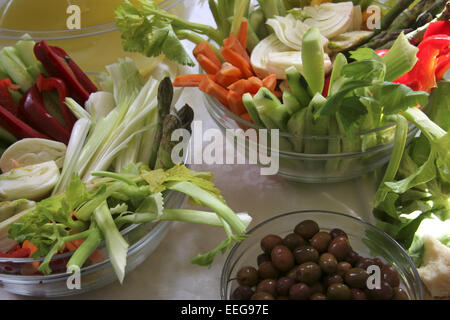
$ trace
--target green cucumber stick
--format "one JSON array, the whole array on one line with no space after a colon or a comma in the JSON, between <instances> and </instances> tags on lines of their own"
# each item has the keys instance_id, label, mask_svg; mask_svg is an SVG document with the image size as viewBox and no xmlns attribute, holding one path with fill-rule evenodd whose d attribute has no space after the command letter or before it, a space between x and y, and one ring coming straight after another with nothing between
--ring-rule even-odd
<instances>
[{"instance_id":1,"label":"green cucumber stick","mask_svg":"<svg viewBox=\"0 0 450 320\"><path fill-rule=\"evenodd\" d=\"M20 58L19 58L17 50L13 47L4 47L0 52L0 63L9 76L14 82L20 86L20 92L24 93L34 84L35 80L32 75L28 73L27 68Z\"/></svg>"},{"instance_id":2,"label":"green cucumber stick","mask_svg":"<svg viewBox=\"0 0 450 320\"><path fill-rule=\"evenodd\" d=\"M247 111L252 119L254 124L263 127L265 127L264 123L261 120L258 114L257 107L255 103L251 94L249 93L245 93L242 98L245 107Z\"/></svg>"},{"instance_id":3,"label":"green cucumber stick","mask_svg":"<svg viewBox=\"0 0 450 320\"><path fill-rule=\"evenodd\" d=\"M265 18L262 9L256 9L249 14L249 25L255 32L260 39L262 39L268 36L270 34L269 33L265 24Z\"/></svg>"},{"instance_id":4,"label":"green cucumber stick","mask_svg":"<svg viewBox=\"0 0 450 320\"><path fill-rule=\"evenodd\" d=\"M342 146L341 147L342 153L356 152L361 150L361 144L359 136L352 137L348 137L340 116L338 112L336 115L336 119L339 130L339 134L342 136L341 141ZM343 159L340 163L340 172L344 172L350 167L352 163L356 161L355 157L348 159Z\"/></svg>"},{"instance_id":5,"label":"green cucumber stick","mask_svg":"<svg viewBox=\"0 0 450 320\"><path fill-rule=\"evenodd\" d=\"M335 116L331 116L329 124L329 131L328 136L336 138L330 138L328 141L328 154L337 154L341 153L341 142L339 128L337 121ZM340 158L331 159L327 160L325 167L327 173L332 173L337 171L339 166Z\"/></svg>"},{"instance_id":6,"label":"green cucumber stick","mask_svg":"<svg viewBox=\"0 0 450 320\"><path fill-rule=\"evenodd\" d=\"M319 109L326 103L326 99L318 92L313 98L308 106L306 116L305 135L319 137L323 137L328 135L329 120L329 116L321 116L315 120L314 113ZM305 153L310 154L326 154L328 149L328 141L325 139L306 139L305 144Z\"/></svg>"},{"instance_id":7,"label":"green cucumber stick","mask_svg":"<svg viewBox=\"0 0 450 320\"><path fill-rule=\"evenodd\" d=\"M289 133L294 136L289 139L293 145L295 152L299 152L299 153L303 152L303 138L305 127L307 108L303 108L292 115L288 122L287 127Z\"/></svg>"},{"instance_id":8,"label":"green cucumber stick","mask_svg":"<svg viewBox=\"0 0 450 320\"><path fill-rule=\"evenodd\" d=\"M330 96L334 94L335 92L333 91L335 82L341 75L342 68L348 63L346 58L344 54L340 53L339 52L336 56L333 64L333 68L330 79L328 94Z\"/></svg>"},{"instance_id":9,"label":"green cucumber stick","mask_svg":"<svg viewBox=\"0 0 450 320\"><path fill-rule=\"evenodd\" d=\"M312 27L305 34L302 40L302 57L303 73L311 91L314 96L317 93L322 93L324 86L325 77L324 66L324 52L322 40L320 32L318 28Z\"/></svg>"},{"instance_id":10,"label":"green cucumber stick","mask_svg":"<svg viewBox=\"0 0 450 320\"><path fill-rule=\"evenodd\" d=\"M302 108L308 106L311 100L311 98L305 86L305 84L307 85L299 71L293 66L286 69L286 77L289 84L290 89Z\"/></svg>"},{"instance_id":11,"label":"green cucumber stick","mask_svg":"<svg viewBox=\"0 0 450 320\"><path fill-rule=\"evenodd\" d=\"M289 118L289 114L286 108L279 100L268 88L262 87L254 97L253 99L257 107L259 113L265 115L275 123L278 129L282 130L286 130L286 125Z\"/></svg>"},{"instance_id":12,"label":"green cucumber stick","mask_svg":"<svg viewBox=\"0 0 450 320\"><path fill-rule=\"evenodd\" d=\"M287 90L283 91L283 97L282 95L283 104L286 106L287 110L291 116L295 114L298 111L302 109L304 109L300 104L293 94L291 93Z\"/></svg>"}]
</instances>

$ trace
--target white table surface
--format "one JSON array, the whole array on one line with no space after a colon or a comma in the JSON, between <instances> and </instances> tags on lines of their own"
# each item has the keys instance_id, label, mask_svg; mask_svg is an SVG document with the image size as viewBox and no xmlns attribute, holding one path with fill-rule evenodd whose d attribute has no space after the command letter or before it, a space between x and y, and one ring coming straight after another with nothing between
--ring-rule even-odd
<instances>
[{"instance_id":1,"label":"white table surface","mask_svg":"<svg viewBox=\"0 0 450 320\"><path fill-rule=\"evenodd\" d=\"M67 299L219 299L219 281L223 264L227 256L218 256L211 268L202 267L190 264L190 260L198 254L209 251L225 238L219 238L218 234L225 236L222 230L218 233L216 228L180 223L173 223L167 236L156 250L147 260L126 276L122 286L117 282L92 292L75 296ZM215 182L222 192L229 205L237 212L248 212L253 218L252 226L275 215L293 211L310 209L329 210L350 214L371 221L370 200L373 194L371 179L362 178L343 183L321 185L292 183L275 176L261 176L259 168L255 165L193 165L192 169L214 172ZM190 104L195 110L197 120L202 120L204 130L217 127L206 110L199 92L195 89L188 89L183 94L182 101ZM195 9L191 19L205 23L212 19L204 6ZM26 298L7 293L0 289L0 299L22 299ZM185 207L189 206L186 202Z\"/></svg>"}]
</instances>

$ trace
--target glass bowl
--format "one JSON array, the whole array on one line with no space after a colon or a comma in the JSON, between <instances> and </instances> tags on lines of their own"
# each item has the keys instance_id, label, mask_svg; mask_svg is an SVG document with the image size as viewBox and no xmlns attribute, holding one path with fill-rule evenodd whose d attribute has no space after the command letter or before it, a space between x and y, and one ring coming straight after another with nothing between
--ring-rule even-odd
<instances>
[{"instance_id":1,"label":"glass bowl","mask_svg":"<svg viewBox=\"0 0 450 320\"><path fill-rule=\"evenodd\" d=\"M238 286L237 281L233 280L239 269L245 266L256 266L257 256L261 253L260 242L263 237L269 234L275 234L283 237L292 232L295 226L301 221L311 219L318 223L322 231L329 231L335 228L340 228L346 232L354 250L362 256L367 257L379 257L385 262L392 264L398 270L401 280L401 286L412 300L423 300L423 287L419 276L414 264L403 248L391 237L379 229L357 218L344 214L326 211L309 210L287 213L271 218L259 224L248 232L248 238L234 246L226 259L221 276L220 295L223 300L229 300L234 289Z\"/></svg>"},{"instance_id":2,"label":"glass bowl","mask_svg":"<svg viewBox=\"0 0 450 320\"><path fill-rule=\"evenodd\" d=\"M118 58L128 56L134 59L143 74L151 72L161 61L162 57L154 58L148 58L139 53L124 52L122 48L120 33L111 19L113 13L105 12L105 3L101 12L95 13L97 7L89 8L85 0L81 5L81 29L68 30L66 26L66 20L70 16L63 10L47 10L43 11L44 16L38 15L40 20L30 24L25 21L14 16L5 23L0 23L0 26L5 24L9 27L0 28L0 48L13 45L25 34L29 34L34 41L47 40L50 45L62 47L85 72L98 72L103 71L105 65L115 63ZM184 0L165 0L158 3L161 8L185 18L189 17L194 6L186 4ZM0 0L0 22L3 21L4 11L16 9L9 2L18 1L26 5L25 1L36 3L36 0ZM84 15L92 17L98 15L103 17L94 20L100 24L89 24L84 17ZM111 10L123 0L106 0ZM57 20L50 24L49 20ZM77 0L71 3L77 4ZM54 5L53 0L50 5ZM12 12L11 14L20 14ZM44 8L37 9L44 10Z\"/></svg>"},{"instance_id":3,"label":"glass bowl","mask_svg":"<svg viewBox=\"0 0 450 320\"><path fill-rule=\"evenodd\" d=\"M81 289L68 289L67 282L70 274L66 272L66 264L70 258L71 252L58 255L53 258L50 266L54 273L50 275L27 275L28 270L34 270L32 264L41 261L44 259L8 258L0 258L0 289L7 291L14 294L39 297L59 297L79 294L103 287L117 280L117 278L106 252L105 243L103 242L98 248L105 258L100 262L94 263L84 266L81 270ZM127 260L126 273L130 272L148 258L159 245L166 235L169 229L171 223L166 221L154 223L148 223L140 225L132 225L121 232L124 237L130 245L127 254ZM165 197L165 208L180 208L184 201L186 195L174 192L168 192Z\"/></svg>"},{"instance_id":4,"label":"glass bowl","mask_svg":"<svg viewBox=\"0 0 450 320\"><path fill-rule=\"evenodd\" d=\"M342 151L344 147L349 151L333 154L316 154L295 152L292 142L298 140L296 136L283 132L279 132L280 142L278 151L279 155L279 175L291 181L311 183L326 183L340 182L359 177L384 165L389 161L393 146L396 124L392 123L376 129L356 134L356 138L350 139L344 135L330 136L301 136L303 145L322 145L326 148L331 144L339 144ZM244 136L244 131L251 128L256 130L262 129L234 114L213 97L202 92L206 108L213 119L224 133L228 129L232 129L234 134L225 135L237 141L238 150L245 150L245 156L248 160L250 152L256 155L258 151L271 153L270 147L258 143L258 138L251 135ZM409 124L408 143L417 134L418 130L413 124ZM265 165L257 161L260 166ZM239 131L235 129L244 129Z\"/></svg>"}]
</instances>

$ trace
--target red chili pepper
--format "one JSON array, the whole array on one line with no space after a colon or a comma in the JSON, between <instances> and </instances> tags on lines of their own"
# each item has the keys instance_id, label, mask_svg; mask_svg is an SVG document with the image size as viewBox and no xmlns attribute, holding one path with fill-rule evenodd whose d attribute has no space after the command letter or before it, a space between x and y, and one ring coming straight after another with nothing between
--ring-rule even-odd
<instances>
[{"instance_id":1,"label":"red chili pepper","mask_svg":"<svg viewBox=\"0 0 450 320\"><path fill-rule=\"evenodd\" d=\"M57 90L58 94L60 107L64 120L69 131L71 131L75 122L76 122L76 118L70 110L65 103L65 99L68 95L68 91L66 86L64 82L60 79L56 78L46 78L41 74L39 74L37 80L37 86L40 92Z\"/></svg>"},{"instance_id":2,"label":"red chili pepper","mask_svg":"<svg viewBox=\"0 0 450 320\"><path fill-rule=\"evenodd\" d=\"M0 125L4 128L16 138L18 139L31 138L37 138L48 139L47 136L37 131L21 120L5 108L0 105Z\"/></svg>"},{"instance_id":3,"label":"red chili pepper","mask_svg":"<svg viewBox=\"0 0 450 320\"><path fill-rule=\"evenodd\" d=\"M26 248L18 248L20 249L16 249L7 253L0 253L0 257L3 258L28 258L30 254L30 249Z\"/></svg>"},{"instance_id":4,"label":"red chili pepper","mask_svg":"<svg viewBox=\"0 0 450 320\"><path fill-rule=\"evenodd\" d=\"M16 115L18 110L18 106L13 102L11 92L8 90L12 90L17 91L20 87L20 86L12 84L11 79L7 78L0 80L0 105L2 106L15 115Z\"/></svg>"},{"instance_id":5,"label":"red chili pepper","mask_svg":"<svg viewBox=\"0 0 450 320\"><path fill-rule=\"evenodd\" d=\"M59 48L49 46L46 41L39 41L34 47L34 52L36 57L43 65L46 70L52 77L56 77L62 79L66 84L75 100L82 105L88 100L90 93L97 91L97 88L65 52Z\"/></svg>"},{"instance_id":6,"label":"red chili pepper","mask_svg":"<svg viewBox=\"0 0 450 320\"><path fill-rule=\"evenodd\" d=\"M48 113L44 105L43 98L36 85L33 85L24 96L19 107L19 116L33 127L46 134L56 140L67 144L70 138L70 132L64 127L52 116Z\"/></svg>"}]
</instances>

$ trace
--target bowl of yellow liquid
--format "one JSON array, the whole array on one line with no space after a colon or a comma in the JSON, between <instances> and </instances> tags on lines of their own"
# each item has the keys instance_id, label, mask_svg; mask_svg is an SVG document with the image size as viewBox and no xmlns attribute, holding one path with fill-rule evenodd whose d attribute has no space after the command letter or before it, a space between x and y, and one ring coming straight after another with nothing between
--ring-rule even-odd
<instances>
[{"instance_id":1,"label":"bowl of yellow liquid","mask_svg":"<svg viewBox=\"0 0 450 320\"><path fill-rule=\"evenodd\" d=\"M46 40L51 46L58 46L65 50L81 67L86 72L100 72L104 70L104 66L116 62L118 58L128 56L134 59L142 73L149 73L161 60L154 58L147 58L140 54L124 52L122 47L120 33L116 27L114 20L115 16L114 9L124 1L122 0L0 0L0 48L13 45L27 33L35 41ZM155 0L161 8L184 18L189 17L193 5L186 4L184 0ZM138 4L139 0L130 0L134 4Z\"/></svg>"}]
</instances>

